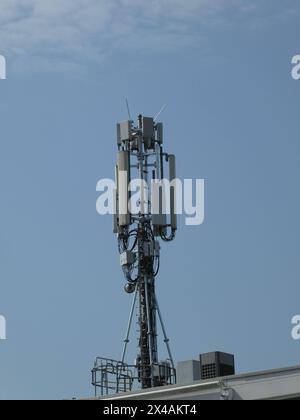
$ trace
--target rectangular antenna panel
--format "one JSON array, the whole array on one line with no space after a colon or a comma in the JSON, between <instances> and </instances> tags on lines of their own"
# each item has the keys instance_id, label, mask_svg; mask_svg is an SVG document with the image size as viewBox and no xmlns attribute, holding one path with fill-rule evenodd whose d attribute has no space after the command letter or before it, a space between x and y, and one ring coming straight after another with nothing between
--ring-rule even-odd
<instances>
[{"instance_id":1,"label":"rectangular antenna panel","mask_svg":"<svg viewBox=\"0 0 300 420\"><path fill-rule=\"evenodd\" d=\"M143 117L142 124L143 122L143 133L145 148L148 149L153 149L154 147L155 138L154 119L149 117Z\"/></svg>"},{"instance_id":2,"label":"rectangular antenna panel","mask_svg":"<svg viewBox=\"0 0 300 420\"><path fill-rule=\"evenodd\" d=\"M167 216L163 205L166 200L164 196L165 192L165 191L160 182L154 182L152 185L152 190L153 194L152 199L152 206L151 210L152 214L152 222L155 229L155 235L158 236L159 227L160 228L166 227L167 221Z\"/></svg>"},{"instance_id":3,"label":"rectangular antenna panel","mask_svg":"<svg viewBox=\"0 0 300 420\"><path fill-rule=\"evenodd\" d=\"M173 230L177 230L177 213L176 192L176 187L174 183L174 187L171 187L170 194L170 204L171 222L171 226ZM175 155L169 155L169 178L170 182L176 180L176 160Z\"/></svg>"},{"instance_id":4,"label":"rectangular antenna panel","mask_svg":"<svg viewBox=\"0 0 300 420\"><path fill-rule=\"evenodd\" d=\"M118 192L117 197L118 195L118 206L119 222L119 226L124 227L130 225L131 221L129 210L129 193L128 189L130 181L130 156L129 152L125 151L118 152Z\"/></svg>"},{"instance_id":5,"label":"rectangular antenna panel","mask_svg":"<svg viewBox=\"0 0 300 420\"><path fill-rule=\"evenodd\" d=\"M113 229L113 233L116 234L118 233L118 217L117 210L118 206L117 199L117 189L114 189L113 194Z\"/></svg>"},{"instance_id":6,"label":"rectangular antenna panel","mask_svg":"<svg viewBox=\"0 0 300 420\"><path fill-rule=\"evenodd\" d=\"M122 143L127 141L131 141L132 137L132 125L131 121L128 120L117 124L117 131L118 145L122 145Z\"/></svg>"},{"instance_id":7,"label":"rectangular antenna panel","mask_svg":"<svg viewBox=\"0 0 300 420\"><path fill-rule=\"evenodd\" d=\"M163 144L163 123L158 123L156 124L157 136L157 140L159 144Z\"/></svg>"}]
</instances>

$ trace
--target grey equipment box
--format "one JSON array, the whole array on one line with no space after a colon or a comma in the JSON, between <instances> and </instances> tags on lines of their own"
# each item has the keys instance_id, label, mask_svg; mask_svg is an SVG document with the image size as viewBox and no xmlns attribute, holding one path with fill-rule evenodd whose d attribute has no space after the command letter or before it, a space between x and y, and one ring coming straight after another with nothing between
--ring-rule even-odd
<instances>
[{"instance_id":1,"label":"grey equipment box","mask_svg":"<svg viewBox=\"0 0 300 420\"><path fill-rule=\"evenodd\" d=\"M220 352L214 352L210 353L207 353L200 355L200 370L201 380L211 379L215 378L220 377L235 375L235 360L234 355Z\"/></svg>"}]
</instances>

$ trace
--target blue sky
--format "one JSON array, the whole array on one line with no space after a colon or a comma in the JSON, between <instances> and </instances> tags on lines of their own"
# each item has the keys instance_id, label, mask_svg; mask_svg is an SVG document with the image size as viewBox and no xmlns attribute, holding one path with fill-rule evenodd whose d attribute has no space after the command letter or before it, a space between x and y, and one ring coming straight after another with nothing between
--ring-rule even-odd
<instances>
[{"instance_id":1,"label":"blue sky","mask_svg":"<svg viewBox=\"0 0 300 420\"><path fill-rule=\"evenodd\" d=\"M300 167L299 120L300 82L291 79L291 58L300 53L299 34L300 8L296 1L180 0L141 1L133 0L96 1L92 0L2 0L0 4L0 52L7 58L7 81L0 81L0 184L1 196L0 245L0 313L6 316L8 340L0 343L0 398L61 398L92 395L89 372L96 354L119 358L130 305L130 297L124 294L116 240L111 231L111 219L96 214L96 183L101 178L113 177L116 147L115 123L127 117L123 98L128 96L133 114L154 115L165 102L167 107L163 114L166 136L166 148L177 155L179 177L184 178L204 178L206 182L206 220L201 227L186 227L182 219L176 242L163 246L161 271L158 281L158 295L176 361L197 357L200 352L222 350L235 353L239 372L281 367L300 363L300 343L291 340L291 318L300 312L299 260L300 214L299 185ZM136 343L133 339L130 357L134 357Z\"/></svg>"}]
</instances>

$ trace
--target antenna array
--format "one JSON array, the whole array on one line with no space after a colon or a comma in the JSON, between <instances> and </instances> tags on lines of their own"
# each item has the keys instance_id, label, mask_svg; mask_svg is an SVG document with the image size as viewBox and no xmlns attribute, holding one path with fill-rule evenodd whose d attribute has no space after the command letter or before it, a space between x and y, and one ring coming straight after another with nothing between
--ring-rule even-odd
<instances>
[{"instance_id":1,"label":"antenna array","mask_svg":"<svg viewBox=\"0 0 300 420\"><path fill-rule=\"evenodd\" d=\"M176 194L175 187L172 183L176 178L175 156L163 152L163 124L156 121L152 118L139 115L136 125L131 119L117 124L117 140L118 150L116 170L115 208L114 221L114 232L117 236L120 255L120 262L126 282L125 287L126 292L134 295L126 333L121 362L115 362L111 360L97 358L93 371L93 384L97 393L97 387L101 388L102 393L117 392L132 389L133 383L136 379L142 389L170 384L176 382L176 373L171 352L155 290L155 284L160 265L160 240L167 242L174 240L177 227L176 204ZM136 307L138 312L139 337L137 358L133 366L127 365L125 360L133 318ZM138 214L131 214L129 210L132 197L130 186L132 179L138 179L140 183ZM158 322L160 323L168 353L168 360L161 362L158 357ZM166 166L168 170L168 180L171 186L168 192L162 188ZM107 379L112 375L116 376L115 382ZM165 208L166 201L170 203L169 212ZM149 190L149 184L155 187ZM97 377L100 372L100 381Z\"/></svg>"}]
</instances>

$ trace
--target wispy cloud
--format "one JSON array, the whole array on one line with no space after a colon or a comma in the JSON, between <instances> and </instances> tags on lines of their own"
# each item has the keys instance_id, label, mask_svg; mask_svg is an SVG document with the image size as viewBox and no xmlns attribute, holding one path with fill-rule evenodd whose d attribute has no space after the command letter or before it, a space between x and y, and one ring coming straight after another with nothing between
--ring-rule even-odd
<instances>
[{"instance_id":1,"label":"wispy cloud","mask_svg":"<svg viewBox=\"0 0 300 420\"><path fill-rule=\"evenodd\" d=\"M40 66L47 67L49 62L54 63L59 70L69 70L87 60L103 61L117 50L170 50L193 45L201 36L201 31L195 29L196 23L203 24L211 19L218 18L229 8L234 8L241 13L249 13L249 8L243 0L0 0L0 52L10 54L14 61L20 63L24 66L29 63L29 58L39 61Z\"/></svg>"}]
</instances>

